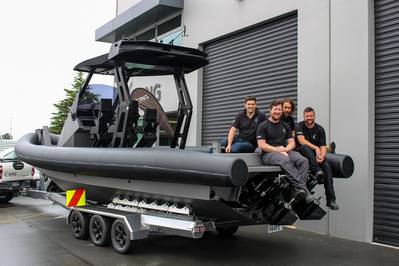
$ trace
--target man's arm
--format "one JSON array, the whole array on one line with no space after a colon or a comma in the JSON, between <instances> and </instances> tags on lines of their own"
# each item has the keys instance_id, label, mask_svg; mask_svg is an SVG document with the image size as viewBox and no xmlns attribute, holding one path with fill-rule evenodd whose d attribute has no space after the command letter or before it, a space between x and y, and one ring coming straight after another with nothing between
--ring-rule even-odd
<instances>
[{"instance_id":1,"label":"man's arm","mask_svg":"<svg viewBox=\"0 0 399 266\"><path fill-rule=\"evenodd\" d=\"M258 139L257 141L259 149L260 147L262 151L267 152L277 152L278 150L278 148L270 145L266 143L266 140L264 139Z\"/></svg>"},{"instance_id":2,"label":"man's arm","mask_svg":"<svg viewBox=\"0 0 399 266\"><path fill-rule=\"evenodd\" d=\"M287 141L287 147L286 145L285 150L286 152L291 151L294 149L295 149L295 143L294 138L289 138Z\"/></svg>"},{"instance_id":3,"label":"man's arm","mask_svg":"<svg viewBox=\"0 0 399 266\"><path fill-rule=\"evenodd\" d=\"M233 142L237 129L233 126L232 126L229 131L227 140L227 144L225 148L225 152L228 153L232 152L231 151L231 146Z\"/></svg>"},{"instance_id":4,"label":"man's arm","mask_svg":"<svg viewBox=\"0 0 399 266\"><path fill-rule=\"evenodd\" d=\"M320 148L321 152L319 156L316 157L316 162L318 163L322 163L325 159L325 157L327 149L326 148L328 147L324 146L321 146Z\"/></svg>"},{"instance_id":5,"label":"man's arm","mask_svg":"<svg viewBox=\"0 0 399 266\"><path fill-rule=\"evenodd\" d=\"M321 152L319 156L316 159L316 160L318 163L322 163L325 159L326 151L327 151L326 142L326 136L324 128L321 126L318 127L319 135L318 133L320 140L319 140Z\"/></svg>"},{"instance_id":6,"label":"man's arm","mask_svg":"<svg viewBox=\"0 0 399 266\"><path fill-rule=\"evenodd\" d=\"M316 154L321 154L321 151L319 147L313 144L305 139L304 135L297 135L298 142L302 145L306 145L310 147L312 149L316 151Z\"/></svg>"}]
</instances>

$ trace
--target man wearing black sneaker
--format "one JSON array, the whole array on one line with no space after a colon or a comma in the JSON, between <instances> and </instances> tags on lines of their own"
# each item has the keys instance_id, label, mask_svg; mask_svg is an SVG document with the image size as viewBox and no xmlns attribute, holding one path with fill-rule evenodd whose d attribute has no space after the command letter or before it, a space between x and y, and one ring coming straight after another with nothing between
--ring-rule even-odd
<instances>
[{"instance_id":1,"label":"man wearing black sneaker","mask_svg":"<svg viewBox=\"0 0 399 266\"><path fill-rule=\"evenodd\" d=\"M281 120L282 114L282 102L278 101L274 101L270 106L270 115L268 119L260 124L257 130L258 147L263 151L263 163L267 165L279 165L287 174L287 176L293 188L293 196L297 199L305 197L306 204L312 202L314 199L311 193L307 190L306 185L308 170L308 160L302 156L297 152L292 150L295 148L295 142L289 125Z\"/></svg>"},{"instance_id":2,"label":"man wearing black sneaker","mask_svg":"<svg viewBox=\"0 0 399 266\"><path fill-rule=\"evenodd\" d=\"M324 182L325 191L328 207L333 210L338 210L339 208L336 202L336 198L333 185L333 179L331 167L325 158L326 152L326 137L324 128L315 122L315 110L311 107L305 108L303 113L304 117L304 121L298 123L296 129L296 134L297 140L300 145L297 149L299 152L309 160L309 166L312 174L318 179L320 183Z\"/></svg>"}]
</instances>

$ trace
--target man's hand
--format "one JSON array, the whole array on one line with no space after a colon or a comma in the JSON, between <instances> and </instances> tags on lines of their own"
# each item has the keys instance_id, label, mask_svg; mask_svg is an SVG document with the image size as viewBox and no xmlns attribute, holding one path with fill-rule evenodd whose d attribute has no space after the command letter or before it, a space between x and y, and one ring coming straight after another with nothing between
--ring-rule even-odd
<instances>
[{"instance_id":1,"label":"man's hand","mask_svg":"<svg viewBox=\"0 0 399 266\"><path fill-rule=\"evenodd\" d=\"M315 151L316 153L316 158L320 158L318 157L322 156L321 149L318 147L317 146Z\"/></svg>"},{"instance_id":2,"label":"man's hand","mask_svg":"<svg viewBox=\"0 0 399 266\"><path fill-rule=\"evenodd\" d=\"M283 146L277 146L275 151L280 153L285 152L286 152L286 148Z\"/></svg>"},{"instance_id":3,"label":"man's hand","mask_svg":"<svg viewBox=\"0 0 399 266\"><path fill-rule=\"evenodd\" d=\"M316 162L319 164L324 163L322 162L326 159L325 158L324 156L320 154L319 156L316 156Z\"/></svg>"},{"instance_id":4,"label":"man's hand","mask_svg":"<svg viewBox=\"0 0 399 266\"><path fill-rule=\"evenodd\" d=\"M231 151L231 145L227 145L225 148L225 152L228 153L232 152Z\"/></svg>"}]
</instances>

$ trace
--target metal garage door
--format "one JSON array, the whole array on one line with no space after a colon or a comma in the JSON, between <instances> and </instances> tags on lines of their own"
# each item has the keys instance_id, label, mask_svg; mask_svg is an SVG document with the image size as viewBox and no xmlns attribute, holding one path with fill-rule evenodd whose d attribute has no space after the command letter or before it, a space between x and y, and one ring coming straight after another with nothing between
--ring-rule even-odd
<instances>
[{"instance_id":1,"label":"metal garage door","mask_svg":"<svg viewBox=\"0 0 399 266\"><path fill-rule=\"evenodd\" d=\"M399 245L399 1L376 0L375 3L375 187L374 210L374 241L395 245Z\"/></svg>"},{"instance_id":2,"label":"metal garage door","mask_svg":"<svg viewBox=\"0 0 399 266\"><path fill-rule=\"evenodd\" d=\"M295 13L256 26L205 44L204 49L208 56L210 64L204 68L203 83L203 93L202 144L207 144L226 136L231 122L236 114L243 109L243 100L246 95L255 95L261 111L265 111L272 100L290 96L296 103L297 95L297 17Z\"/></svg>"}]
</instances>

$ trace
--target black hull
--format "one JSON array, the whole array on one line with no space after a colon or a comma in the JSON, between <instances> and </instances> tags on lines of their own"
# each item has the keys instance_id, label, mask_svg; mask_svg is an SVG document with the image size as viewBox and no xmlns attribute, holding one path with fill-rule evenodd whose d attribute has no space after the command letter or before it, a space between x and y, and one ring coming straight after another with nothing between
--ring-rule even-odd
<instances>
[{"instance_id":1,"label":"black hull","mask_svg":"<svg viewBox=\"0 0 399 266\"><path fill-rule=\"evenodd\" d=\"M86 190L86 198L98 204L107 204L120 194L126 197L130 197L156 201L161 202L177 203L183 205L188 204L193 210L196 217L201 217L207 220L211 219L217 222L236 222L242 225L248 225L259 224L245 215L228 206L219 200L211 199L211 192L212 188L208 186L189 184L176 184L148 181L142 181L130 182L127 180L90 176L80 176L82 175L72 176L67 173L46 170L42 169L42 173L52 180L64 190L72 190L82 188ZM260 223L269 223L267 220Z\"/></svg>"},{"instance_id":2,"label":"black hull","mask_svg":"<svg viewBox=\"0 0 399 266\"><path fill-rule=\"evenodd\" d=\"M48 146L40 145L37 135L32 133L24 136L16 145L16 151L20 159L39 168L70 173L136 180L143 180L178 183L231 187L244 185L248 178L248 167L242 159L213 154L190 151L171 149L141 148L102 148L68 147Z\"/></svg>"}]
</instances>

